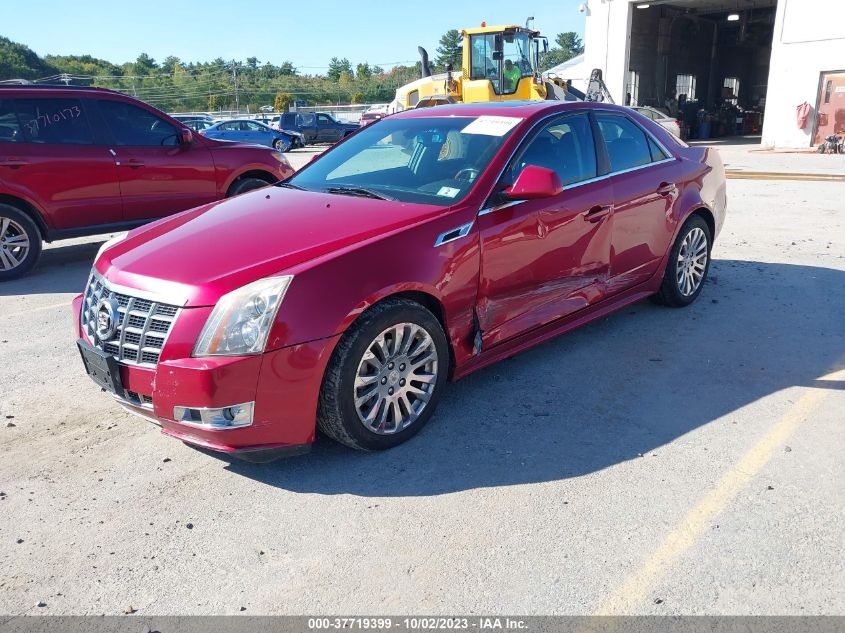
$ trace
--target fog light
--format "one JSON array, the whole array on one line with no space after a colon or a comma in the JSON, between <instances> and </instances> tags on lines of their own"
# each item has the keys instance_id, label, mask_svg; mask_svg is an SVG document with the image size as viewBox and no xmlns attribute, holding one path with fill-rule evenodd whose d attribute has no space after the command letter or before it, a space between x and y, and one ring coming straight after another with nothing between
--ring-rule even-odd
<instances>
[{"instance_id":1,"label":"fog light","mask_svg":"<svg viewBox=\"0 0 845 633\"><path fill-rule=\"evenodd\" d=\"M178 406L174 407L174 421L215 429L222 429L237 428L251 425L253 420L254 401L220 408L195 408Z\"/></svg>"}]
</instances>

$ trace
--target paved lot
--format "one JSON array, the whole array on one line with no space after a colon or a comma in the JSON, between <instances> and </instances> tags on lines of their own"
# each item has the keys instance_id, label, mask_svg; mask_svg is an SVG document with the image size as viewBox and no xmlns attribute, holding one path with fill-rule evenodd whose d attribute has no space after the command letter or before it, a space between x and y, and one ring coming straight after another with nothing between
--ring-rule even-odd
<instances>
[{"instance_id":1,"label":"paved lot","mask_svg":"<svg viewBox=\"0 0 845 633\"><path fill-rule=\"evenodd\" d=\"M432 423L410 443L383 454L360 454L321 440L309 456L263 465L230 462L186 447L120 410L85 377L72 339L69 301L82 287L101 238L52 245L32 276L0 286L0 613L116 614L132 607L142 614L279 613L430 613L845 614L845 459L845 371L845 340L845 183L730 180L728 221L715 250L711 280L696 306L675 311L643 303L451 385ZM792 156L783 168L810 173L819 158L845 172L845 157ZM747 169L770 169L765 160L734 147Z\"/></svg>"}]
</instances>

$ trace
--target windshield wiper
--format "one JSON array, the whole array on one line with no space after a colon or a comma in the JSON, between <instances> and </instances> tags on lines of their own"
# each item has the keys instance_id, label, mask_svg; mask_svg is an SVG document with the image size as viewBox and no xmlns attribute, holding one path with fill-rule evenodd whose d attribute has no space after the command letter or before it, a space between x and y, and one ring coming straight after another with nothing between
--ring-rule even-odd
<instances>
[{"instance_id":1,"label":"windshield wiper","mask_svg":"<svg viewBox=\"0 0 845 633\"><path fill-rule=\"evenodd\" d=\"M395 201L395 198L379 193L367 188L358 187L335 186L326 188L326 192L334 194L347 195L390 201Z\"/></svg>"},{"instance_id":2,"label":"windshield wiper","mask_svg":"<svg viewBox=\"0 0 845 633\"><path fill-rule=\"evenodd\" d=\"M301 186L288 182L278 182L275 186L288 188L305 191L308 190Z\"/></svg>"}]
</instances>

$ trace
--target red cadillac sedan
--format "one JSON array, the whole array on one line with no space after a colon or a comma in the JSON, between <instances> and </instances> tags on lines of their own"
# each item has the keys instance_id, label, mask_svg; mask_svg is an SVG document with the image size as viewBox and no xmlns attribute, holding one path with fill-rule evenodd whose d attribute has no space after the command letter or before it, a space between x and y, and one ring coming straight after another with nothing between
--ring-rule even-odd
<instances>
[{"instance_id":1,"label":"red cadillac sedan","mask_svg":"<svg viewBox=\"0 0 845 633\"><path fill-rule=\"evenodd\" d=\"M452 105L405 112L368 125L279 185L204 206L143 226L102 247L83 294L74 300L79 348L87 373L122 405L160 425L164 433L192 444L259 462L308 449L317 429L352 448L368 450L391 448L415 435L432 416L445 383L649 296L672 308L689 305L698 297L707 278L711 248L726 215L725 178L719 155L710 149L690 147L633 110L604 104L545 102Z\"/></svg>"}]
</instances>

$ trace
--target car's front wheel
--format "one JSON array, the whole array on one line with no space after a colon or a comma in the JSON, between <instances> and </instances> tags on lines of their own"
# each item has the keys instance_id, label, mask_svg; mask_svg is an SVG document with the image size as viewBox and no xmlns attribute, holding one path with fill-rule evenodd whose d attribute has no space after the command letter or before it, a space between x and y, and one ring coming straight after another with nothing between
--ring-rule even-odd
<instances>
[{"instance_id":1,"label":"car's front wheel","mask_svg":"<svg viewBox=\"0 0 845 633\"><path fill-rule=\"evenodd\" d=\"M438 320L429 310L414 302L402 299L388 299L365 312L342 337L334 351L322 385L318 410L318 426L325 434L346 445L360 450L380 450L393 447L411 438L427 423L433 413L448 375L450 359L446 337Z\"/></svg>"},{"instance_id":2,"label":"car's front wheel","mask_svg":"<svg viewBox=\"0 0 845 633\"><path fill-rule=\"evenodd\" d=\"M0 204L0 281L10 280L21 276L28 272L35 264L40 256L42 246L40 233L34 221L27 215L15 207L7 204Z\"/></svg>"},{"instance_id":3,"label":"car's front wheel","mask_svg":"<svg viewBox=\"0 0 845 633\"><path fill-rule=\"evenodd\" d=\"M291 145L290 141L283 138L277 138L273 143L273 148L282 153L286 152L290 149Z\"/></svg>"},{"instance_id":4,"label":"car's front wheel","mask_svg":"<svg viewBox=\"0 0 845 633\"><path fill-rule=\"evenodd\" d=\"M655 298L659 303L672 307L684 307L693 303L701 292L709 272L712 237L708 224L697 214L687 220L682 227L671 250L661 286Z\"/></svg>"}]
</instances>

